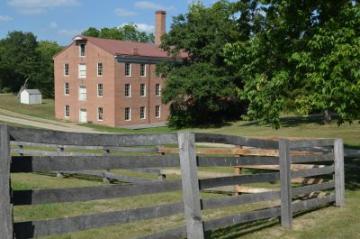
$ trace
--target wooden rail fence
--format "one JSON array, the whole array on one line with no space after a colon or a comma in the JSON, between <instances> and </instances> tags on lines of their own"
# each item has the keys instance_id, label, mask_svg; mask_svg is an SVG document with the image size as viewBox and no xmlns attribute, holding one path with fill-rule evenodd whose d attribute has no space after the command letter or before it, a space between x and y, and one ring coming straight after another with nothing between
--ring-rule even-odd
<instances>
[{"instance_id":1,"label":"wooden rail fence","mask_svg":"<svg viewBox=\"0 0 360 239\"><path fill-rule=\"evenodd\" d=\"M294 214L335 203L339 207L344 207L344 158L343 143L341 139L288 140L270 140L211 134L180 132L176 134L146 135L112 135L69 133L12 127L0 125L0 239L18 239L39 237L72 232L169 216L177 214L184 214L186 224L178 228L142 237L144 239L177 238L204 239L204 232L261 219L280 218L283 227L291 228ZM79 172L93 170L126 169L143 170L178 166L181 170L181 180L169 181L138 181L128 185L109 185L80 188L23 190L12 190L10 184L10 173L52 172ZM80 202L93 200L129 197L182 190L183 200L176 203L155 206L48 220L13 222L12 206L72 202ZM280 181L278 190L220 198L208 199L201 198L200 191L223 186L269 182ZM196 146L197 142L206 143L218 143L250 147L257 149L277 150L278 154L270 156L250 155L246 156L196 155ZM279 168L279 172L271 172L210 178L198 178L198 169L205 167L235 167L240 166L268 165ZM280 205L204 221L201 211L272 200L280 200ZM291 179L328 176L320 183L305 185L294 185ZM163 145L178 145L178 154L171 154L157 155L156 147ZM292 164L300 165L313 164L322 164L322 167L314 168L303 167L304 169L292 171ZM102 153L63 152L68 148L94 150L102 150ZM319 191L329 192L325 197L308 197L303 200L298 198ZM45 153L40 149L54 146L58 149L50 153ZM131 153L127 155L110 155L109 150ZM23 146L40 147L32 152L25 150ZM305 150L308 154L291 153ZM312 154L319 149L321 153ZM131 155L135 152L142 155Z\"/></svg>"}]
</instances>

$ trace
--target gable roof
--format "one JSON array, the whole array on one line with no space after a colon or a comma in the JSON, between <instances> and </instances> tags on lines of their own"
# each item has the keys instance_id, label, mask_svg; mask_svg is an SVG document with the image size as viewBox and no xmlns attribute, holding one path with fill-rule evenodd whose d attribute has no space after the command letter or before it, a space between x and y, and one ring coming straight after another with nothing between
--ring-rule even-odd
<instances>
[{"instance_id":1,"label":"gable roof","mask_svg":"<svg viewBox=\"0 0 360 239\"><path fill-rule=\"evenodd\" d=\"M120 55L135 55L149 57L156 57L167 58L169 57L167 52L163 50L153 43L145 43L130 41L113 40L109 39L104 39L92 37L82 37L83 39L88 41L101 48L111 54L115 56Z\"/></svg>"},{"instance_id":2,"label":"gable roof","mask_svg":"<svg viewBox=\"0 0 360 239\"><path fill-rule=\"evenodd\" d=\"M25 89L21 92L25 91L29 93L29 95L41 95L41 92L37 89Z\"/></svg>"},{"instance_id":3,"label":"gable roof","mask_svg":"<svg viewBox=\"0 0 360 239\"><path fill-rule=\"evenodd\" d=\"M153 43L145 43L132 41L128 41L108 39L99 38L79 35L73 38L73 42L70 46L74 44L78 40L87 41L91 43L104 50L110 54L114 56L122 56L120 55L133 56L152 57L159 58L174 58L169 56L167 52L163 50L157 45ZM186 58L188 54L181 52L178 58ZM54 56L54 58L61 53L66 50L69 46Z\"/></svg>"}]
</instances>

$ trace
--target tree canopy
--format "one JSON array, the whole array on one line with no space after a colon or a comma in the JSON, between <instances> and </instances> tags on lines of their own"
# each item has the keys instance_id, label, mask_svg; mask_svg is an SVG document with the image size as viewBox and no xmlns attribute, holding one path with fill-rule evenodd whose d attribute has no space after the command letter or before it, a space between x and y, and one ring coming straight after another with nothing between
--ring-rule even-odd
<instances>
[{"instance_id":1,"label":"tree canopy","mask_svg":"<svg viewBox=\"0 0 360 239\"><path fill-rule=\"evenodd\" d=\"M360 95L359 54L360 30L359 26L360 10L358 3L350 0L334 1L321 1L323 0L305 2L278 0L268 0L259 5L260 14L265 16L263 23L248 41L240 41L228 44L225 49L229 65L237 65L244 82L241 98L249 102L247 116L251 119L258 119L272 123L275 127L279 127L279 118L282 112L289 111L305 114L329 111L338 114L339 124L345 120L352 121L360 116Z\"/></svg>"},{"instance_id":2,"label":"tree canopy","mask_svg":"<svg viewBox=\"0 0 360 239\"><path fill-rule=\"evenodd\" d=\"M139 31L137 25L133 24L127 24L119 27L117 27L107 28L107 27L99 29L92 27L89 28L82 33L83 35L108 39L122 40L126 40L142 42L154 42L154 34L150 33L147 33L143 31Z\"/></svg>"},{"instance_id":3,"label":"tree canopy","mask_svg":"<svg viewBox=\"0 0 360 239\"><path fill-rule=\"evenodd\" d=\"M243 109L238 96L237 89L241 86L241 82L236 74L235 68L226 64L224 60L223 49L224 45L228 42L234 42L242 38L247 37L245 33L241 32L238 27L234 22L236 9L236 5L227 1L220 1L208 9L200 3L191 5L188 13L174 17L171 31L162 38L162 49L169 51L173 55L177 55L181 50L188 54L188 59L182 62L170 63L166 63L159 68L160 73L166 78L166 86L163 92L163 101L166 103L171 103L171 108L170 125L178 127L208 123L221 123L222 121L238 117Z\"/></svg>"},{"instance_id":4,"label":"tree canopy","mask_svg":"<svg viewBox=\"0 0 360 239\"><path fill-rule=\"evenodd\" d=\"M0 41L0 87L3 92L12 92L17 93L28 78L28 86L40 89L45 97L53 97L54 91L53 61L52 56L62 49L57 43L53 42L42 41L38 42L35 35L31 33L26 33L18 31L9 32L8 36Z\"/></svg>"},{"instance_id":5,"label":"tree canopy","mask_svg":"<svg viewBox=\"0 0 360 239\"><path fill-rule=\"evenodd\" d=\"M280 127L280 115L285 112L295 112L303 114L330 112L337 114L339 123L358 119L360 115L360 61L359 33L360 9L358 1L351 0L329 1L324 0L306 1L272 0L250 0L232 1L222 0L209 7L205 7L200 3L196 3L190 7L188 13L176 17L170 31L163 39L162 47L173 54L183 51L189 54L188 60L182 63L168 64L159 70L167 77L167 86L164 91L163 101L172 105L172 115L169 121L177 126L207 122L218 119L219 115L236 117L245 110L246 119L255 119ZM179 121L182 116L186 120Z\"/></svg>"}]
</instances>

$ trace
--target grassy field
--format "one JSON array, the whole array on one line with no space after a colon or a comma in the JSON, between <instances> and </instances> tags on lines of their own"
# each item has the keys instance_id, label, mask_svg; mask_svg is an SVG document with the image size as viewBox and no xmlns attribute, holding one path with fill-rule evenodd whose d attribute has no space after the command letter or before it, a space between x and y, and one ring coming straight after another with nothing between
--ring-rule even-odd
<instances>
[{"instance_id":1,"label":"grassy field","mask_svg":"<svg viewBox=\"0 0 360 239\"><path fill-rule=\"evenodd\" d=\"M43 99L43 103L40 105L30 105L20 104L16 96L17 95L7 94L1 94L0 97L0 109L2 109L22 114L31 116L44 118L47 119L54 119L54 101L50 99Z\"/></svg>"},{"instance_id":2,"label":"grassy field","mask_svg":"<svg viewBox=\"0 0 360 239\"><path fill-rule=\"evenodd\" d=\"M208 234L208 238L215 239L230 239L241 238L248 239L279 238L292 239L325 238L333 239L348 238L353 239L360 238L360 189L360 172L352 166L360 163L355 159L346 163L346 207L342 209L330 207L300 215L294 220L294 228L290 231L282 229L277 221L263 221L225 229ZM339 126L335 123L323 125L320 120L304 118L286 118L282 120L283 125L278 131L269 126L242 121L230 123L221 127L193 128L191 131L261 137L320 137L343 138L347 147L360 147L360 124L356 122ZM51 219L51 218L73 216L84 214L126 209L181 201L181 193L166 193L141 197L109 200L100 200L82 203L68 203L15 207L14 216L16 221ZM96 239L100 238L119 239L130 238L159 231L166 228L172 228L182 224L183 220L181 215L165 218L90 230L60 236L46 237L53 239ZM60 179L43 175L29 174L12 174L12 184L15 189L26 189L80 187L103 185L103 182L71 178ZM9 110L26 115L53 119L53 101L47 99L43 105L35 106L20 105L16 100L16 96L0 95L0 109ZM114 128L92 125L85 125L101 132L124 133L130 134L143 133L159 133L176 132L176 130L164 127L136 130ZM234 213L269 206L269 204L261 203L247 206L233 207L205 212L205 219L215 218ZM154 176L131 173L116 169L115 173L131 176L139 176L150 179ZM202 197L221 197L218 195L204 193ZM225 169L215 169L219 172L229 172ZM176 178L170 176L170 180Z\"/></svg>"}]
</instances>

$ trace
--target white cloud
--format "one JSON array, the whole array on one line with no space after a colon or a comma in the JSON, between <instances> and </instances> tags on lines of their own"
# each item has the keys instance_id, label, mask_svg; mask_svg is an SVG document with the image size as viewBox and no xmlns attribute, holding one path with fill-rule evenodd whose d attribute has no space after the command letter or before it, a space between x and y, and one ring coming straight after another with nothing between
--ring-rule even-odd
<instances>
[{"instance_id":1,"label":"white cloud","mask_svg":"<svg viewBox=\"0 0 360 239\"><path fill-rule=\"evenodd\" d=\"M53 29L54 29L58 28L58 24L55 22L50 22L49 27Z\"/></svg>"},{"instance_id":2,"label":"white cloud","mask_svg":"<svg viewBox=\"0 0 360 239\"><path fill-rule=\"evenodd\" d=\"M151 25L143 23L130 23L131 24L135 25L138 31L149 33L154 33L155 29L155 26L153 25ZM120 27L122 27L129 24L129 23L123 23L125 24L121 24Z\"/></svg>"},{"instance_id":3,"label":"white cloud","mask_svg":"<svg viewBox=\"0 0 360 239\"><path fill-rule=\"evenodd\" d=\"M60 35L69 37L73 37L77 35L81 34L82 30L74 29L61 29L56 32Z\"/></svg>"},{"instance_id":4,"label":"white cloud","mask_svg":"<svg viewBox=\"0 0 360 239\"><path fill-rule=\"evenodd\" d=\"M165 6L148 1L139 1L134 4L135 7L140 9L155 10L173 10L176 8L173 6Z\"/></svg>"},{"instance_id":5,"label":"white cloud","mask_svg":"<svg viewBox=\"0 0 360 239\"><path fill-rule=\"evenodd\" d=\"M154 33L155 29L155 26L153 25L151 25L139 23L140 24L134 24L136 25L138 30L143 32L150 33Z\"/></svg>"},{"instance_id":6,"label":"white cloud","mask_svg":"<svg viewBox=\"0 0 360 239\"><path fill-rule=\"evenodd\" d=\"M137 13L135 12L120 8L116 8L118 9L115 9L115 14L120 17L129 17L137 15Z\"/></svg>"},{"instance_id":7,"label":"white cloud","mask_svg":"<svg viewBox=\"0 0 360 239\"><path fill-rule=\"evenodd\" d=\"M12 17L8 16L4 16L0 15L0 22L6 22L14 20L13 19Z\"/></svg>"},{"instance_id":8,"label":"white cloud","mask_svg":"<svg viewBox=\"0 0 360 239\"><path fill-rule=\"evenodd\" d=\"M79 0L8 0L8 5L17 9L19 13L26 14L40 14L45 12L49 9L60 7L66 7L80 5Z\"/></svg>"}]
</instances>

